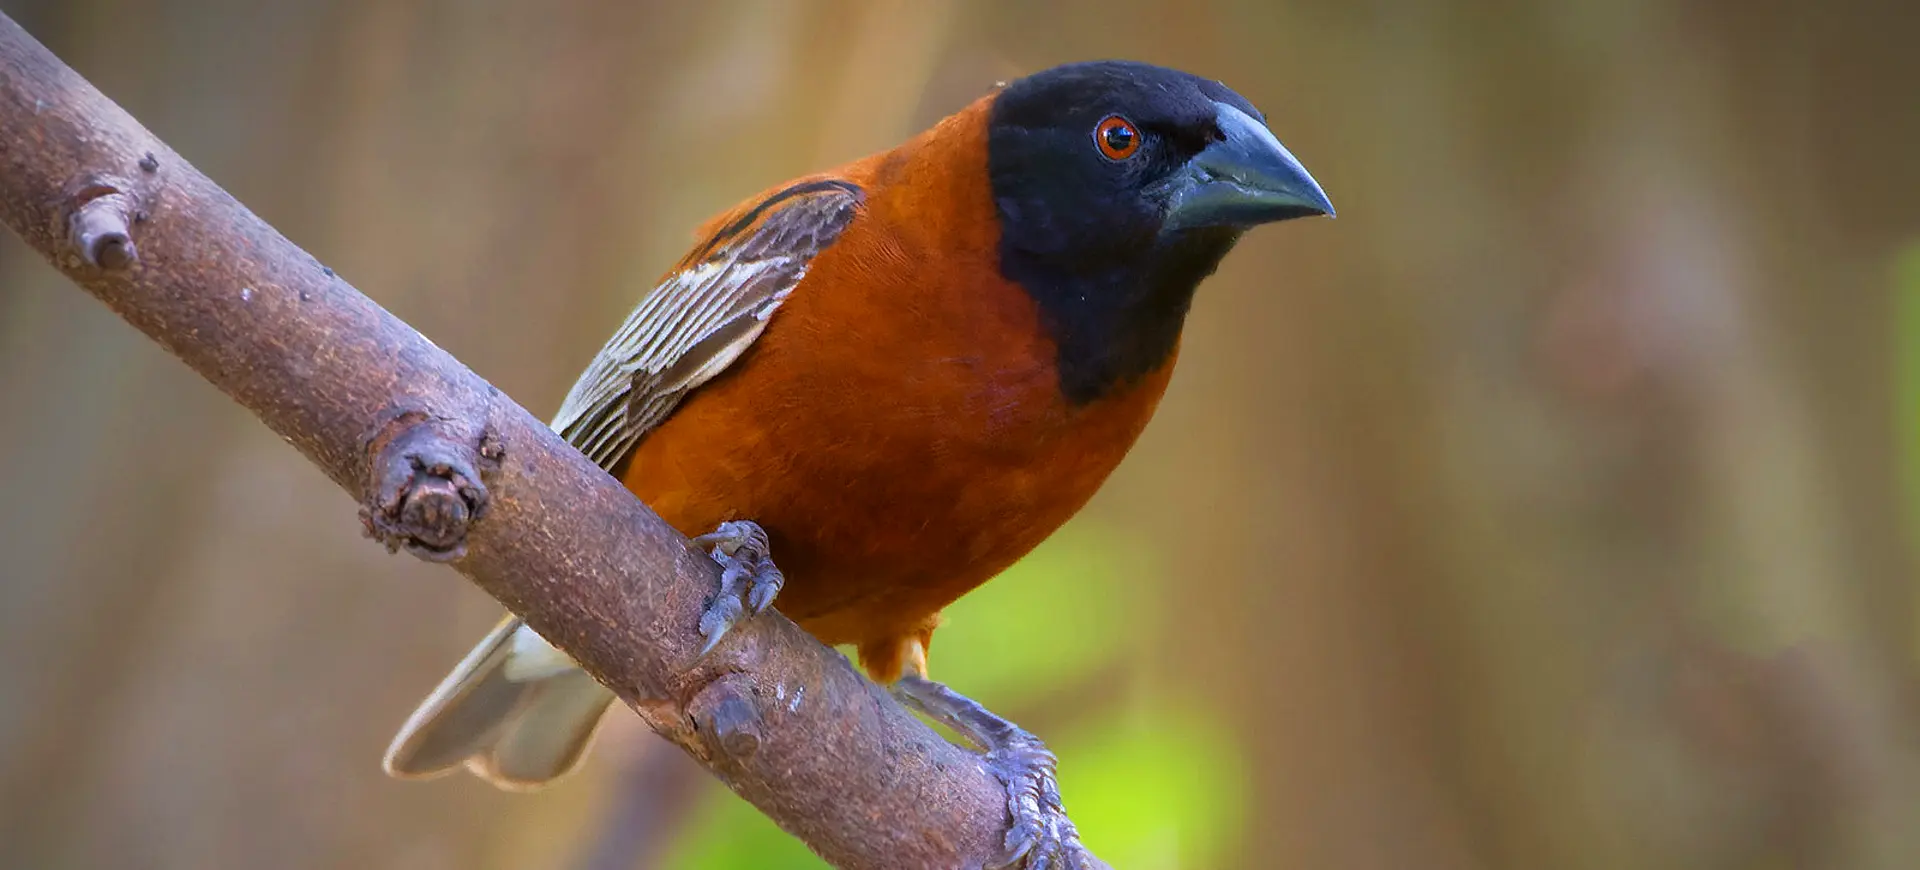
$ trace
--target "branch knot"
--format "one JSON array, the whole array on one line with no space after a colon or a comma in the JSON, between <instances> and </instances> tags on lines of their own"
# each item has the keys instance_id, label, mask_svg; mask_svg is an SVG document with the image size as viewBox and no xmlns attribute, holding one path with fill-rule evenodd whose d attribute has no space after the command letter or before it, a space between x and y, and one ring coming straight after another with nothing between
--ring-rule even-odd
<instances>
[{"instance_id":1,"label":"branch knot","mask_svg":"<svg viewBox=\"0 0 1920 870\"><path fill-rule=\"evenodd\" d=\"M66 226L68 242L81 259L90 266L111 271L124 270L137 262L138 256L129 228L140 211L138 198L131 183L111 176L95 176L75 185L65 204Z\"/></svg>"},{"instance_id":2,"label":"branch knot","mask_svg":"<svg viewBox=\"0 0 1920 870\"><path fill-rule=\"evenodd\" d=\"M483 478L497 468L503 452L499 439L490 430L471 440L448 430L447 421L419 410L397 412L366 442L370 473L360 514L366 534L395 551L404 548L419 558L442 563L464 556L469 526L483 515L490 499Z\"/></svg>"},{"instance_id":3,"label":"branch knot","mask_svg":"<svg viewBox=\"0 0 1920 870\"><path fill-rule=\"evenodd\" d=\"M698 729L707 735L709 748L721 757L735 764L742 762L757 752L763 739L760 729L760 716L750 695L753 689L745 676L726 675L712 683L699 693L689 708Z\"/></svg>"}]
</instances>

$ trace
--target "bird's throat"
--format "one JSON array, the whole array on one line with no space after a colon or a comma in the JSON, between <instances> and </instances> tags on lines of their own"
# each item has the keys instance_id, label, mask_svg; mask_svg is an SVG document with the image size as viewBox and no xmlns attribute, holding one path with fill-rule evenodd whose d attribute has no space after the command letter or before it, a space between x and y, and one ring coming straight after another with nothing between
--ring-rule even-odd
<instances>
[{"instance_id":1,"label":"bird's throat","mask_svg":"<svg viewBox=\"0 0 1920 870\"><path fill-rule=\"evenodd\" d=\"M1017 250L1003 250L1002 270L1035 300L1042 323L1055 343L1061 391L1071 404L1082 405L1106 398L1167 365L1172 359L1196 289L1230 249L1237 235L1207 234L1166 241L1122 259L1104 259L1097 263L1051 263L1023 255Z\"/></svg>"}]
</instances>

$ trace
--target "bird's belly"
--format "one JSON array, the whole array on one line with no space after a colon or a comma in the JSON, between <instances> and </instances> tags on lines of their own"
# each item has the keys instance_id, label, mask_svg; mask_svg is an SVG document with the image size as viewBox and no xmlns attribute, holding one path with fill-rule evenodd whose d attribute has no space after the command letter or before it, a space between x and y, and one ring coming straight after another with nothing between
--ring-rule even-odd
<instances>
[{"instance_id":1,"label":"bird's belly","mask_svg":"<svg viewBox=\"0 0 1920 870\"><path fill-rule=\"evenodd\" d=\"M855 449L802 462L806 477L840 482L762 506L763 522L775 540L776 558L790 578L781 603L784 612L830 642L854 642L877 633L905 631L1024 556L1073 515L1097 489L1124 451L1092 451L1064 457L1040 443L1024 457L950 439L919 444L918 449L867 453Z\"/></svg>"},{"instance_id":2,"label":"bird's belly","mask_svg":"<svg viewBox=\"0 0 1920 870\"><path fill-rule=\"evenodd\" d=\"M1151 375L1124 393L1081 408L1065 406L1048 370L992 370L991 374L934 372L933 362L888 370L885 380L850 377L796 379L780 388L744 389L721 380L704 389L643 442L628 470L627 484L682 533L697 535L728 519L753 519L767 530L787 581L776 606L826 643L850 643L912 631L948 604L1025 555L1076 513L1120 462L1151 414L1166 383L1166 371Z\"/></svg>"}]
</instances>

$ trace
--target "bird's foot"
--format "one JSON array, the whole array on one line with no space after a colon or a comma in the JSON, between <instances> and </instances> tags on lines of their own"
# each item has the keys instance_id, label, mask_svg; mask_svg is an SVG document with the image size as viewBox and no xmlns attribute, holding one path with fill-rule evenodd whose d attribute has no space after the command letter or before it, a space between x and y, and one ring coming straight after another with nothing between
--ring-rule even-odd
<instances>
[{"instance_id":1,"label":"bird's foot","mask_svg":"<svg viewBox=\"0 0 1920 870\"><path fill-rule=\"evenodd\" d=\"M984 763L1006 790L1011 823L1005 839L1001 866L1040 870L1068 870L1076 865L1076 854L1084 854L1076 830L1066 814L1059 791L1055 757L1037 737L942 684L910 674L894 683L894 692L903 702L955 730L984 750Z\"/></svg>"},{"instance_id":2,"label":"bird's foot","mask_svg":"<svg viewBox=\"0 0 1920 870\"><path fill-rule=\"evenodd\" d=\"M731 521L720 524L713 532L692 538L692 543L708 550L711 556L723 569L717 594L699 621L699 629L707 640L702 650L703 655L714 648L730 629L745 620L764 611L771 605L784 583L784 576L771 559L768 535L758 524L750 521Z\"/></svg>"}]
</instances>

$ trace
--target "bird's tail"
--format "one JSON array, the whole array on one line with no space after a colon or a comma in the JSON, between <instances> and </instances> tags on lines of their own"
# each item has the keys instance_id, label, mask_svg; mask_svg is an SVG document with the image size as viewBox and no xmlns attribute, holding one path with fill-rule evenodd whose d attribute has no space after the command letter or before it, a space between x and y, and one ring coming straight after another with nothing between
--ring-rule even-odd
<instances>
[{"instance_id":1,"label":"bird's tail","mask_svg":"<svg viewBox=\"0 0 1920 870\"><path fill-rule=\"evenodd\" d=\"M389 776L423 778L441 775L462 764L498 787L516 790L535 789L572 770L582 758L604 712L615 696L515 617L509 616L491 631L416 709L396 735L382 763Z\"/></svg>"}]
</instances>

